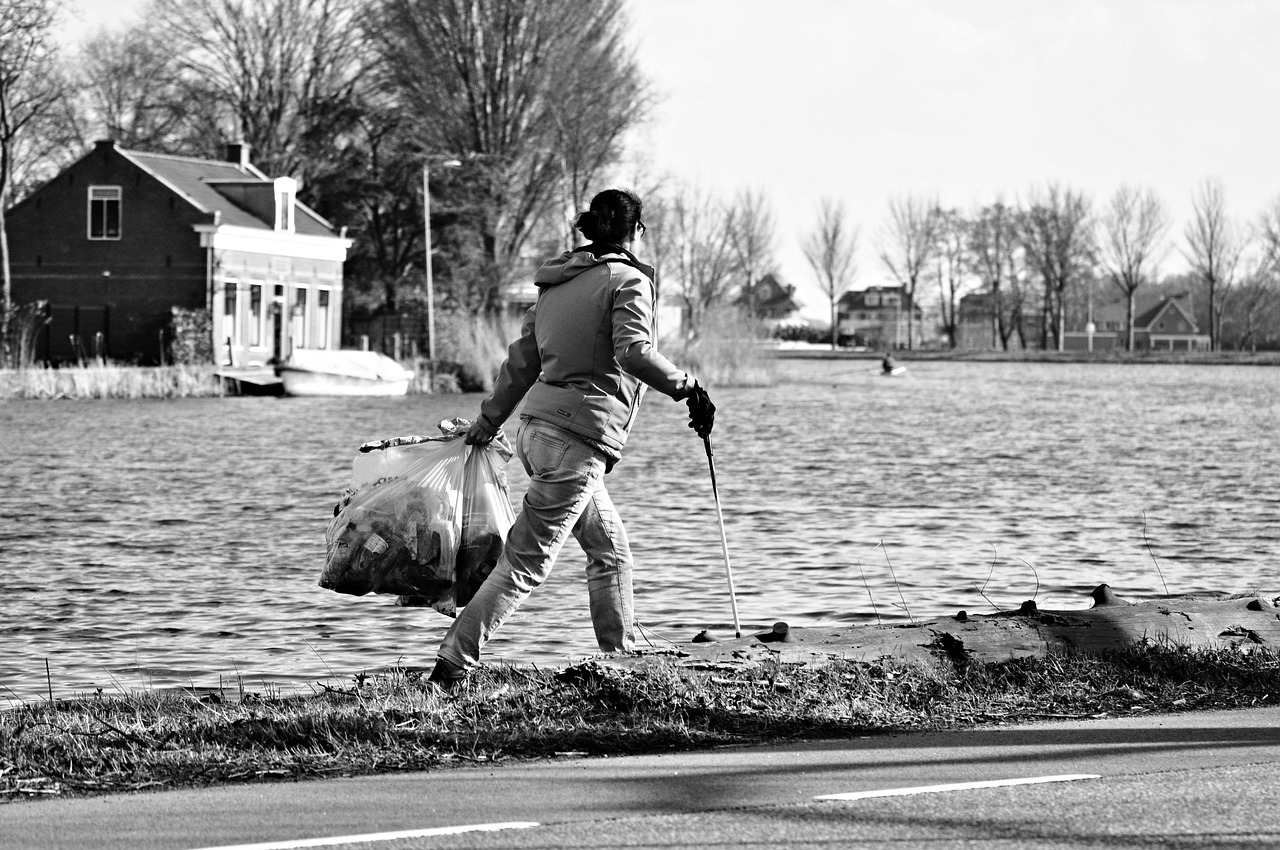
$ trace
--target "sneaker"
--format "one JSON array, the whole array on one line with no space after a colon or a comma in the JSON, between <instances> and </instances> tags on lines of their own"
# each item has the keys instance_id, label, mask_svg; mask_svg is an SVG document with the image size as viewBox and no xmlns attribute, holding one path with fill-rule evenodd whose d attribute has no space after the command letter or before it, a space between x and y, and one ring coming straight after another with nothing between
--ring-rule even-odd
<instances>
[{"instance_id":1,"label":"sneaker","mask_svg":"<svg viewBox=\"0 0 1280 850\"><path fill-rule=\"evenodd\" d=\"M446 694L453 693L464 682L466 674L464 670L442 657L438 657L435 666L428 679L428 683Z\"/></svg>"}]
</instances>

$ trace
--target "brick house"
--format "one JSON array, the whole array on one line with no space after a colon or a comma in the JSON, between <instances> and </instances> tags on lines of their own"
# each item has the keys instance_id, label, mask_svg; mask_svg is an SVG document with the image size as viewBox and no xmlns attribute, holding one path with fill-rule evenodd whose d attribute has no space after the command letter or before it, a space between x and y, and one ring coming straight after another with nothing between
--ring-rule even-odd
<instances>
[{"instance_id":1,"label":"brick house","mask_svg":"<svg viewBox=\"0 0 1280 850\"><path fill-rule=\"evenodd\" d=\"M14 304L47 300L51 320L38 342L37 357L47 362L67 362L86 352L121 361L148 364L167 359L174 308L209 311L215 361L236 366L260 365L286 357L293 348L339 348L344 263L351 241L296 198L297 182L291 178L269 178L250 163L246 145L228 145L225 162L124 150L104 140L86 154L7 212Z\"/></svg>"},{"instance_id":2,"label":"brick house","mask_svg":"<svg viewBox=\"0 0 1280 850\"><path fill-rule=\"evenodd\" d=\"M923 323L923 312L902 286L873 286L865 289L845 292L837 302L838 337L849 344L878 349L902 348L908 345L908 316L911 312L916 344L925 340L927 336Z\"/></svg>"}]
</instances>

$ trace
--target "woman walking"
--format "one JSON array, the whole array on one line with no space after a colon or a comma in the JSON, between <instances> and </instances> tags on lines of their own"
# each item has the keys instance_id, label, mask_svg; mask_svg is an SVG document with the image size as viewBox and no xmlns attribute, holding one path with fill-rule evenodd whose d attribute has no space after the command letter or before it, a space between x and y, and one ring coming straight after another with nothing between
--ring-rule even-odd
<instances>
[{"instance_id":1,"label":"woman walking","mask_svg":"<svg viewBox=\"0 0 1280 850\"><path fill-rule=\"evenodd\" d=\"M624 528L602 480L620 459L646 385L689 405L691 427L702 437L712 430L715 409L706 391L690 374L677 368L655 348L656 295L652 268L640 262L630 249L644 232L641 201L629 192L613 189L598 194L573 223L588 243L545 263L534 276L539 298L531 308L466 439L471 444L490 442L523 398L524 403L514 445L531 482L497 565L452 625L441 644L430 681L451 691L480 660L482 646L546 577L571 533L586 554L590 613L598 645L606 653L634 648L632 555Z\"/></svg>"}]
</instances>

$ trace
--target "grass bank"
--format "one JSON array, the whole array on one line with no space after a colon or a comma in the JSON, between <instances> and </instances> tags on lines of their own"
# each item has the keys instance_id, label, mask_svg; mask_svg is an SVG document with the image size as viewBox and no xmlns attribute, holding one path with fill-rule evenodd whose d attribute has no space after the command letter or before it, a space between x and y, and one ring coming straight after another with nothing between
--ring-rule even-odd
<instances>
[{"instance_id":1,"label":"grass bank","mask_svg":"<svg viewBox=\"0 0 1280 850\"><path fill-rule=\"evenodd\" d=\"M152 398L215 397L225 395L224 383L214 373L214 365L179 365L159 367L140 367L106 363L94 363L83 366L54 368L32 367L16 370L0 370L0 399L129 399Z\"/></svg>"},{"instance_id":2,"label":"grass bank","mask_svg":"<svg viewBox=\"0 0 1280 850\"><path fill-rule=\"evenodd\" d=\"M1088 718L1272 704L1280 697L1280 658L1268 652L1194 651L1144 646L1102 657L1049 657L954 669L950 665L884 662L698 671L660 662L642 671L620 670L589 661L557 671L496 667L482 669L455 695L445 697L426 685L422 670L398 670L323 687L306 696L169 692L99 694L77 699L25 704L0 714L0 800L377 773L529 758L647 753L809 738L831 738L914 730L952 729L1054 718Z\"/></svg>"}]
</instances>

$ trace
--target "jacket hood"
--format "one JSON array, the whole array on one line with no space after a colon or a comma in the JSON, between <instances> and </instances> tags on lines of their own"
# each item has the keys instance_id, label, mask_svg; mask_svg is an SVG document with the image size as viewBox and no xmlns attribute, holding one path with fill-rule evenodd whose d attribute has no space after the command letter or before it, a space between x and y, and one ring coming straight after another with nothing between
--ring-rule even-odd
<instances>
[{"instance_id":1,"label":"jacket hood","mask_svg":"<svg viewBox=\"0 0 1280 850\"><path fill-rule=\"evenodd\" d=\"M652 280L654 272L652 267L639 261L631 252L617 245L594 243L576 248L546 262L537 271L533 281L538 288L553 286L567 281L592 268L611 262L616 262L631 266L639 270Z\"/></svg>"}]
</instances>

